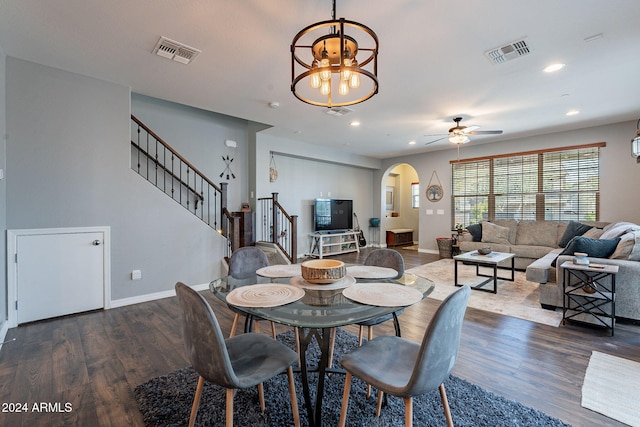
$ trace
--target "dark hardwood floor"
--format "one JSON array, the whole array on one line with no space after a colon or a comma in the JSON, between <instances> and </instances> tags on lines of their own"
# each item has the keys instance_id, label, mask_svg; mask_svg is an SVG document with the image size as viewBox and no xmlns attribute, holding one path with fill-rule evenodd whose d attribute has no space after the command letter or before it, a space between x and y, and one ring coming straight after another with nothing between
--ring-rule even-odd
<instances>
[{"instance_id":1,"label":"dark hardwood floor","mask_svg":"<svg viewBox=\"0 0 640 427\"><path fill-rule=\"evenodd\" d=\"M29 411L25 413L0 412L0 426L142 426L143 422L132 393L135 386L156 376L166 374L187 365L180 332L180 313L177 301L175 297L125 307L93 312L25 325L9 330L6 339L17 339L4 345L0 353L0 402L6 410L9 404L27 404ZM613 338L599 330L567 325L556 328L468 308L466 315L460 351L454 374L494 392L545 412L575 426L622 426L623 424L580 407L581 385L591 352L595 350L640 361L640 326L618 324ZM400 318L404 337L417 341L421 339L425 327L438 305L438 301L427 299L408 308ZM225 334L231 329L232 313L207 291L203 291L216 312ZM438 256L400 248L408 268L436 260ZM367 252L366 248L362 253L338 256L346 262L362 263ZM375 334L393 334L392 324L376 327ZM33 404L50 403L48 412L32 412Z\"/></svg>"}]
</instances>

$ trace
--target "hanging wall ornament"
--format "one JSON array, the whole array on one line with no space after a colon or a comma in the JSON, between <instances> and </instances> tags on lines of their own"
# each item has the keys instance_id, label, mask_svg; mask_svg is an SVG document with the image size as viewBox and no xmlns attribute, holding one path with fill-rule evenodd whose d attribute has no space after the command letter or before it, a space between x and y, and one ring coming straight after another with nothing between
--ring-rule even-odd
<instances>
[{"instance_id":1,"label":"hanging wall ornament","mask_svg":"<svg viewBox=\"0 0 640 427\"><path fill-rule=\"evenodd\" d=\"M272 153L269 168L269 178L270 182L274 182L277 181L278 177L278 173L275 162L274 156Z\"/></svg>"},{"instance_id":2,"label":"hanging wall ornament","mask_svg":"<svg viewBox=\"0 0 640 427\"><path fill-rule=\"evenodd\" d=\"M221 179L226 173L226 179L229 180L231 176L234 180L236 177L231 170L230 167L234 159L229 157L229 155L225 156L222 156L223 161L224 161L226 166L222 173L219 175Z\"/></svg>"},{"instance_id":3,"label":"hanging wall ornament","mask_svg":"<svg viewBox=\"0 0 640 427\"><path fill-rule=\"evenodd\" d=\"M436 171L433 172L426 190L426 196L429 201L434 202L441 200L444 194L443 188L440 182ZM435 176L435 183L433 181Z\"/></svg>"}]
</instances>

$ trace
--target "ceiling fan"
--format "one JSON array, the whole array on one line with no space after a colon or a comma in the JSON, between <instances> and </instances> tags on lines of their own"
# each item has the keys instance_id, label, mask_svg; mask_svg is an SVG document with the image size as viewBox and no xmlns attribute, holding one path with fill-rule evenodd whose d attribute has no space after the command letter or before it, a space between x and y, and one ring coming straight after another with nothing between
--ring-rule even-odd
<instances>
[{"instance_id":1,"label":"ceiling fan","mask_svg":"<svg viewBox=\"0 0 640 427\"><path fill-rule=\"evenodd\" d=\"M502 134L503 130L495 130L481 131L477 130L479 126L461 126L462 117L455 117L453 120L457 125L449 129L448 134L430 135L424 135L427 136L436 136L443 135L443 136L424 144L427 145L434 143L448 137L450 142L457 144L463 144L469 142L468 135L479 135L498 134Z\"/></svg>"}]
</instances>

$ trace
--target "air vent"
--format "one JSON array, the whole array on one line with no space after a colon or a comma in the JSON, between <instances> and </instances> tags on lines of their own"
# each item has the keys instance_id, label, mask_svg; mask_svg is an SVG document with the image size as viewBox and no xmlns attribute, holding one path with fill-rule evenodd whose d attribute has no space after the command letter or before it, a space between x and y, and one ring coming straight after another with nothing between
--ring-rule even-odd
<instances>
[{"instance_id":1,"label":"air vent","mask_svg":"<svg viewBox=\"0 0 640 427\"><path fill-rule=\"evenodd\" d=\"M338 117L342 116L349 113L354 111L350 109L345 107L331 107L333 108L329 108L326 110L326 114Z\"/></svg>"},{"instance_id":2,"label":"air vent","mask_svg":"<svg viewBox=\"0 0 640 427\"><path fill-rule=\"evenodd\" d=\"M525 38L522 39L497 48L492 49L486 52L485 55L489 60L495 64L500 64L520 57L531 53L531 48L527 43Z\"/></svg>"},{"instance_id":3,"label":"air vent","mask_svg":"<svg viewBox=\"0 0 640 427\"><path fill-rule=\"evenodd\" d=\"M165 37L161 37L152 52L159 56L185 64L189 64L201 51Z\"/></svg>"}]
</instances>

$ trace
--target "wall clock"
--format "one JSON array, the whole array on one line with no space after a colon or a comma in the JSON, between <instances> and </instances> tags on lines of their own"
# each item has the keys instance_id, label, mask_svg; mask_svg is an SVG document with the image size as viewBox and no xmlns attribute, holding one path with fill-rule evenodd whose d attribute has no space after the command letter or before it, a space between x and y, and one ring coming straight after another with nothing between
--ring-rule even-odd
<instances>
[{"instance_id":1,"label":"wall clock","mask_svg":"<svg viewBox=\"0 0 640 427\"><path fill-rule=\"evenodd\" d=\"M432 184L427 187L426 194L428 200L434 202L441 200L444 194L442 186L438 184Z\"/></svg>"}]
</instances>

